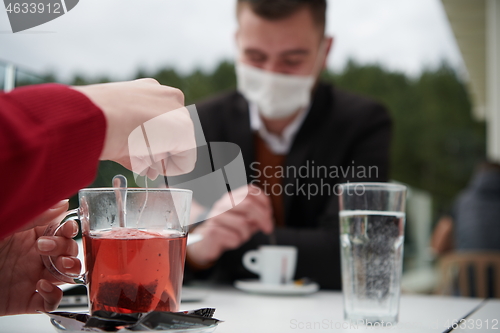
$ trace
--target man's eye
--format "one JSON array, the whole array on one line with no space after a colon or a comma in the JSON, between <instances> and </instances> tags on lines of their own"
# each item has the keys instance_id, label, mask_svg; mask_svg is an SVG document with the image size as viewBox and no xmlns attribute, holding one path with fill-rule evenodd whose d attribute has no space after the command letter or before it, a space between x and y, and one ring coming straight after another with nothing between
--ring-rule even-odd
<instances>
[{"instance_id":1,"label":"man's eye","mask_svg":"<svg viewBox=\"0 0 500 333\"><path fill-rule=\"evenodd\" d=\"M288 66L289 67L296 67L302 64L303 61L302 60L294 59L288 59L284 60L284 65Z\"/></svg>"},{"instance_id":2,"label":"man's eye","mask_svg":"<svg viewBox=\"0 0 500 333\"><path fill-rule=\"evenodd\" d=\"M264 56L256 55L252 55L248 57L251 62L257 63L261 63L265 61L266 60Z\"/></svg>"}]
</instances>

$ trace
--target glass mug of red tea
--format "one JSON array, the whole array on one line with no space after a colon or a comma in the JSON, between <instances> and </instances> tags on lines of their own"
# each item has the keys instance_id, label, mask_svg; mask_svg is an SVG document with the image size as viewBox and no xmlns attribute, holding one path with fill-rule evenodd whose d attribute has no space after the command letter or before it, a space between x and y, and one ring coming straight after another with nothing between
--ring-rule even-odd
<instances>
[{"instance_id":1,"label":"glass mug of red tea","mask_svg":"<svg viewBox=\"0 0 500 333\"><path fill-rule=\"evenodd\" d=\"M179 311L186 249L187 233L192 195L192 191L180 189L146 189L128 188L123 196L124 189L114 188L104 189L84 189L79 191L79 208L68 212L67 217L76 214L81 223L84 250L85 272L79 275L63 274L54 264L55 257L42 256L43 261L52 274L62 281L70 283L84 282L88 289L90 313L101 310L123 313L130 313L156 311ZM45 235L54 235L64 223L48 226Z\"/></svg>"}]
</instances>

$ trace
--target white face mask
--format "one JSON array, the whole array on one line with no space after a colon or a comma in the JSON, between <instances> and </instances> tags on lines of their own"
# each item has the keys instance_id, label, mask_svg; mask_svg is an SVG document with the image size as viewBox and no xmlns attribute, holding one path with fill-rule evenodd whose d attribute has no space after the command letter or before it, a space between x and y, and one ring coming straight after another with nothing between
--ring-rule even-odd
<instances>
[{"instance_id":1,"label":"white face mask","mask_svg":"<svg viewBox=\"0 0 500 333\"><path fill-rule=\"evenodd\" d=\"M256 104L261 115L262 116L269 119L277 119L289 117L299 110L309 106L311 98L312 89L316 80L316 75L319 73L326 45L324 38L320 45L318 55L311 74L306 76L298 75L284 74L267 71L239 62L236 63L236 71L238 91L250 102Z\"/></svg>"},{"instance_id":2,"label":"white face mask","mask_svg":"<svg viewBox=\"0 0 500 333\"><path fill-rule=\"evenodd\" d=\"M307 76L302 76L276 73L267 71L238 62L236 64L236 73L238 86L238 90L248 101L256 104L262 116L269 119L287 118L300 109L308 106L310 102L312 89L316 79L313 75Z\"/></svg>"}]
</instances>

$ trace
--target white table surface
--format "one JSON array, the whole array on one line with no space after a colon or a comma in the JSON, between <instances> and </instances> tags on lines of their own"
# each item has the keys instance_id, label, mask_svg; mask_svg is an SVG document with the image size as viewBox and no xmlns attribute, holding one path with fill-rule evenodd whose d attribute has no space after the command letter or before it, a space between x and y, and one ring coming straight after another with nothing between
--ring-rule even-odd
<instances>
[{"instance_id":1,"label":"white table surface","mask_svg":"<svg viewBox=\"0 0 500 333\"><path fill-rule=\"evenodd\" d=\"M484 306L465 320L465 322L460 323L456 331L459 332L477 332L481 330L489 332L500 332L500 299L494 300L488 300Z\"/></svg>"},{"instance_id":2,"label":"white table surface","mask_svg":"<svg viewBox=\"0 0 500 333\"><path fill-rule=\"evenodd\" d=\"M443 297L439 296L427 296L403 295L401 299L400 314L400 322L391 329L383 329L375 327L351 326L343 320L342 294L338 292L321 291L307 296L268 296L248 294L231 287L215 287L206 292L204 301L198 302L181 303L182 310L204 307L213 307L217 309L214 317L223 321L215 331L216 333L295 332L362 332L366 331L389 332L443 332L446 327L469 312L480 303L481 299ZM0 317L0 332L15 333L19 332L55 333L47 316L41 314ZM475 325L468 321L469 328L458 328L456 332L477 332L481 331L494 332L500 332L500 300L490 300L470 318L475 320ZM84 308L73 308L70 310L62 309L62 311L85 311ZM491 324L496 320L496 330ZM488 330L485 323L489 320ZM482 324L479 329L479 320Z\"/></svg>"}]
</instances>

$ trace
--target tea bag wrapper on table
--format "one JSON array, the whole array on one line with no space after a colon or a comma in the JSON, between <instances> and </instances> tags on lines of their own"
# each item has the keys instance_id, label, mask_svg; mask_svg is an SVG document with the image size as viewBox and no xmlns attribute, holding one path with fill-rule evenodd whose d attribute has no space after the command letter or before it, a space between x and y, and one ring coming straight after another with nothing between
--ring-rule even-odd
<instances>
[{"instance_id":1,"label":"tea bag wrapper on table","mask_svg":"<svg viewBox=\"0 0 500 333\"><path fill-rule=\"evenodd\" d=\"M60 326L67 330L76 330L96 332L120 332L143 331L155 331L173 329L187 329L209 327L213 327L221 321L213 318L212 317L215 311L212 307L200 309L180 312L160 312L154 311L146 313L138 313L126 314L103 311L97 311L92 315L67 312L57 312L45 313Z\"/></svg>"}]
</instances>

